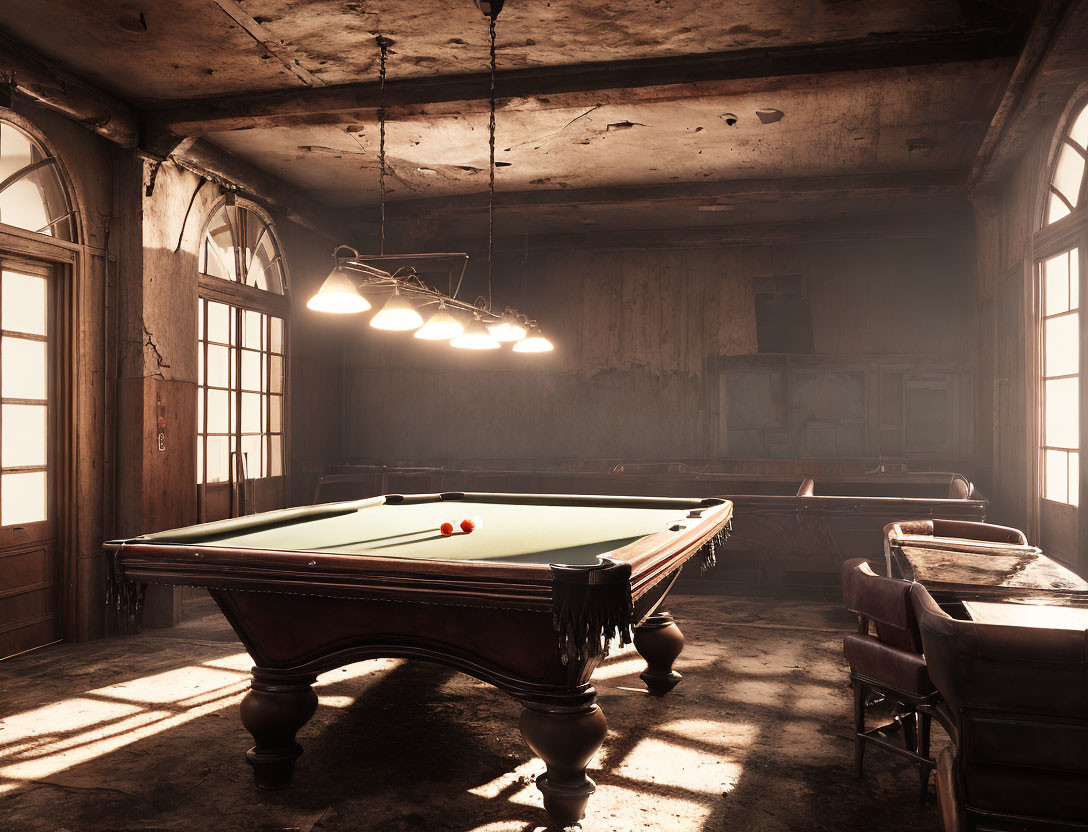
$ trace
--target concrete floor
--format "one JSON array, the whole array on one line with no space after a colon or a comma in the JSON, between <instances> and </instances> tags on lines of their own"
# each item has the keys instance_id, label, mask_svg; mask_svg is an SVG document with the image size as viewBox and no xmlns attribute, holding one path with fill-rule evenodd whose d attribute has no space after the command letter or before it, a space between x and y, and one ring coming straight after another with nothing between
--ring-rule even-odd
<instances>
[{"instance_id":1,"label":"concrete floor","mask_svg":"<svg viewBox=\"0 0 1088 832\"><path fill-rule=\"evenodd\" d=\"M0 829L24 832L149 832L162 830L232 832L449 830L459 832L534 832L547 824L532 778L544 767L523 744L517 726L519 705L490 687L437 666L388 660L350 666L319 678L319 712L299 735L305 748L291 789L272 793L257 792L242 754L252 744L236 713L252 664L209 598L190 602L190 620L176 628L80 645L58 645L0 663ZM871 750L865 780L853 775L850 703L840 639L853 623L838 604L764 599L676 596L670 605L688 640L678 665L686 679L662 701L645 695L638 676L643 664L632 652L613 656L594 678L609 725L608 737L590 772L599 785L582 828L588 832L632 832L636 830L879 830L910 832L940 829L932 798L926 808L917 803L917 771L885 753Z\"/></svg>"}]
</instances>

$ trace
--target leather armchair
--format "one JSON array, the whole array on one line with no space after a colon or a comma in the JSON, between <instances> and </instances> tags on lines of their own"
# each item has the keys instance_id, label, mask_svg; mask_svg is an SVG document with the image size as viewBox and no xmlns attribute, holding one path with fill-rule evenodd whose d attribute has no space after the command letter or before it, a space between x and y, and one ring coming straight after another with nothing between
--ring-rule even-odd
<instances>
[{"instance_id":1,"label":"leather armchair","mask_svg":"<svg viewBox=\"0 0 1088 832\"><path fill-rule=\"evenodd\" d=\"M866 744L872 744L907 757L918 764L921 801L927 800L929 774L936 764L930 756L930 730L933 711L940 697L928 674L920 636L910 600L910 583L877 575L866 559L855 559L842 564L841 577L844 604L859 617L859 632L844 637L844 652L851 669L850 677L854 695L855 757L858 774L862 774ZM875 692L898 706L896 718L904 733L904 747L890 743L883 735L885 728L866 729L866 709L870 694Z\"/></svg>"},{"instance_id":2,"label":"leather armchair","mask_svg":"<svg viewBox=\"0 0 1088 832\"><path fill-rule=\"evenodd\" d=\"M1046 830L1050 832L1088 830L1088 632L988 624L955 619L946 614L920 584L912 584L911 599L919 625L930 676L942 695L953 726L954 748L942 750L937 771L938 802L947 832L1005 832L1009 830Z\"/></svg>"}]
</instances>

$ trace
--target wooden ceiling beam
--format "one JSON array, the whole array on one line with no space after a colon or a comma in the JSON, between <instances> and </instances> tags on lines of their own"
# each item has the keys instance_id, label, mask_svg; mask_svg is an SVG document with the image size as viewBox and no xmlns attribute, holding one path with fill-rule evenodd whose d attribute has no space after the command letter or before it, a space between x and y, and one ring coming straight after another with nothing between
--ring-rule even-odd
<instances>
[{"instance_id":1,"label":"wooden ceiling beam","mask_svg":"<svg viewBox=\"0 0 1088 832\"><path fill-rule=\"evenodd\" d=\"M1009 57L1018 53L1024 35L1018 22L930 31L882 33L844 41L628 60L501 70L495 83L502 101L567 94L669 86L696 87L702 83L856 71ZM254 92L174 102L144 113L151 129L187 136L281 124L327 123L339 113L345 118L359 117L378 108L379 88L377 80L315 88ZM388 79L385 98L389 108L409 108L428 115L461 114L486 108L489 94L489 73L474 73Z\"/></svg>"},{"instance_id":2,"label":"wooden ceiling beam","mask_svg":"<svg viewBox=\"0 0 1088 832\"><path fill-rule=\"evenodd\" d=\"M344 222L343 213L311 198L297 188L285 182L204 139L196 139L182 144L170 157L175 163L209 179L218 182L276 210L295 223L302 225L336 242L356 241L360 235L360 227Z\"/></svg>"},{"instance_id":3,"label":"wooden ceiling beam","mask_svg":"<svg viewBox=\"0 0 1088 832\"><path fill-rule=\"evenodd\" d=\"M57 111L110 140L127 147L136 147L139 137L139 119L135 110L125 103L103 91L63 71L7 35L0 31L0 83L49 108Z\"/></svg>"},{"instance_id":4,"label":"wooden ceiling beam","mask_svg":"<svg viewBox=\"0 0 1088 832\"><path fill-rule=\"evenodd\" d=\"M994 158L999 152L1024 97L1024 93L1050 48L1061 23L1070 7L1070 0L1043 0L1028 33L1025 44L1008 83L1004 94L978 150L968 178L969 186L977 189L993 183L997 177L991 168ZM1019 144L1022 137L1012 135L1010 144Z\"/></svg>"},{"instance_id":5,"label":"wooden ceiling beam","mask_svg":"<svg viewBox=\"0 0 1088 832\"><path fill-rule=\"evenodd\" d=\"M1029 34L1027 43L976 157L969 179L969 185L973 192L983 194L999 188L1016 163L1037 138L1041 129L1052 129L1054 121L1083 83L1088 83L1088 3L1071 0L1044 0Z\"/></svg>"},{"instance_id":6,"label":"wooden ceiling beam","mask_svg":"<svg viewBox=\"0 0 1088 832\"><path fill-rule=\"evenodd\" d=\"M537 235L532 238L532 250L637 250L679 248L712 248L743 245L773 245L803 243L847 242L857 240L934 239L960 237L970 225L970 213L966 208L962 211L951 210L924 214L893 214L860 218L797 222L745 224L691 228L602 232L598 231ZM520 254L524 252L524 238L515 236L495 238L495 251L500 254Z\"/></svg>"},{"instance_id":7,"label":"wooden ceiling beam","mask_svg":"<svg viewBox=\"0 0 1088 832\"><path fill-rule=\"evenodd\" d=\"M678 206L723 205L788 200L820 202L846 198L917 197L966 194L966 170L927 171L777 179L753 179L686 183L674 182L653 185L623 186L583 189L545 189L521 192L500 192L495 195L495 207L503 209L639 204L659 206L670 205ZM488 203L487 194L483 192L454 196L398 200L388 203L387 210L393 216L413 216L461 213L486 210Z\"/></svg>"}]
</instances>

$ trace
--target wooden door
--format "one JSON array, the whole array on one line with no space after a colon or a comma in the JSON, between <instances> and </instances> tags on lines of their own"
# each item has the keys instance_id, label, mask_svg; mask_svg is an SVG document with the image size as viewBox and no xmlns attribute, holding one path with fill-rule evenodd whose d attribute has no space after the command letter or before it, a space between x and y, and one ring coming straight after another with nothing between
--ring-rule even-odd
<instances>
[{"instance_id":1,"label":"wooden door","mask_svg":"<svg viewBox=\"0 0 1088 832\"><path fill-rule=\"evenodd\" d=\"M61 639L58 598L58 573L56 470L55 464L57 399L56 280L51 268L0 256L0 476L0 658Z\"/></svg>"}]
</instances>

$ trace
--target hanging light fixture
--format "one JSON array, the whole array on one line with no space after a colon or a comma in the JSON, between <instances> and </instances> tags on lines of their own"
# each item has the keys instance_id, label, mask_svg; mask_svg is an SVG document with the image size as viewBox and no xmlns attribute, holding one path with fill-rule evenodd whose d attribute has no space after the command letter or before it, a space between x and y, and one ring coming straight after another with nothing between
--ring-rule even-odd
<instances>
[{"instance_id":1,"label":"hanging light fixture","mask_svg":"<svg viewBox=\"0 0 1088 832\"><path fill-rule=\"evenodd\" d=\"M501 315L493 311L493 277L496 129L496 43L495 22L504 0L476 0L476 5L489 21L490 88L489 97L489 157L487 294L471 304L458 298L468 259L468 254L448 253L385 255L386 182L386 93L387 60L393 41L380 34L375 37L380 53L379 76L379 255L366 256L348 246L340 246L333 252L334 266L320 289L306 304L312 310L337 314L362 312L371 308L371 302L359 292L361 288L391 291L391 295L369 324L376 329L395 331L415 331L414 337L424 340L445 340L458 349L494 350L503 342L512 343L517 352L544 352L554 348L526 316L507 306ZM440 290L414 265L422 259L449 262L447 291ZM413 297L424 305L438 303L438 307L425 322L411 301ZM386 263L402 261L401 265L386 270L367 261ZM473 317L466 326L455 312L471 312ZM460 275L456 277L453 270L457 261L461 264ZM341 249L349 251L351 256L340 256Z\"/></svg>"},{"instance_id":2,"label":"hanging light fixture","mask_svg":"<svg viewBox=\"0 0 1088 832\"><path fill-rule=\"evenodd\" d=\"M339 246L333 253L334 266L317 293L307 301L307 308L316 311L337 314L350 314L362 312L371 308L371 304L359 292L354 278L342 269L339 257L339 250L351 247Z\"/></svg>"},{"instance_id":3,"label":"hanging light fixture","mask_svg":"<svg viewBox=\"0 0 1088 832\"><path fill-rule=\"evenodd\" d=\"M527 330L521 319L513 309L507 307L499 320L488 326L489 331L494 338L501 342L512 342L519 341L526 336Z\"/></svg>"},{"instance_id":4,"label":"hanging light fixture","mask_svg":"<svg viewBox=\"0 0 1088 832\"><path fill-rule=\"evenodd\" d=\"M417 329L423 325L423 319L407 298L400 294L400 287L396 286L393 293L381 309L370 321L370 326L379 329L393 331L409 331Z\"/></svg>"},{"instance_id":5,"label":"hanging light fixture","mask_svg":"<svg viewBox=\"0 0 1088 832\"><path fill-rule=\"evenodd\" d=\"M414 337L423 340L450 340L462 335L465 331L465 326L451 313L443 300L441 300L438 308L421 328L415 331Z\"/></svg>"},{"instance_id":6,"label":"hanging light fixture","mask_svg":"<svg viewBox=\"0 0 1088 832\"><path fill-rule=\"evenodd\" d=\"M455 348L473 350L485 350L498 349L501 345L491 334L480 318L481 314L477 313L472 321L466 326L463 334L451 340L450 345Z\"/></svg>"},{"instance_id":7,"label":"hanging light fixture","mask_svg":"<svg viewBox=\"0 0 1088 832\"><path fill-rule=\"evenodd\" d=\"M552 351L554 348L551 342L541 334L535 321L529 323L527 336L513 345L513 351L521 353L536 353Z\"/></svg>"}]
</instances>

